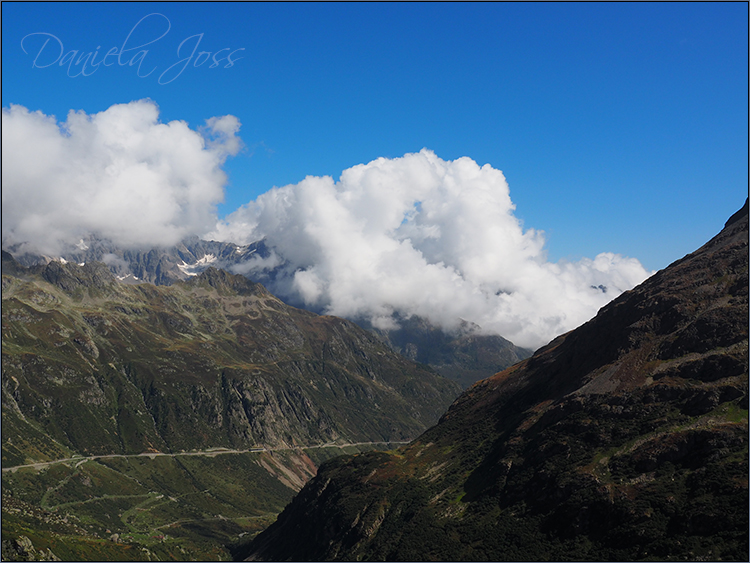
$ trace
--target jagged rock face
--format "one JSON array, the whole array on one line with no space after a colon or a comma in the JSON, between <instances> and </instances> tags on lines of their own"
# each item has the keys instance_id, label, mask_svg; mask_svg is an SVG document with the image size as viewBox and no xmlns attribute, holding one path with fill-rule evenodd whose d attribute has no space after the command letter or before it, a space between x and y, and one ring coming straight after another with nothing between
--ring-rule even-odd
<instances>
[{"instance_id":1,"label":"jagged rock face","mask_svg":"<svg viewBox=\"0 0 750 563\"><path fill-rule=\"evenodd\" d=\"M6 561L61 561L50 549L37 551L28 537L21 535L18 539L2 540L2 558Z\"/></svg>"},{"instance_id":2,"label":"jagged rock face","mask_svg":"<svg viewBox=\"0 0 750 563\"><path fill-rule=\"evenodd\" d=\"M343 319L320 316L285 305L261 285L213 268L169 287L120 284L103 264L90 263L80 266L56 262L25 269L3 254L2 354L3 466L56 457L60 444L82 454L135 453L152 450L171 451L225 447L273 446L411 439L435 421L460 391L457 385L389 350L370 333Z\"/></svg>"},{"instance_id":3,"label":"jagged rock face","mask_svg":"<svg viewBox=\"0 0 750 563\"><path fill-rule=\"evenodd\" d=\"M128 282L145 282L160 285L170 285L178 281L184 281L210 267L228 267L245 261L252 256L267 257L269 253L262 240L242 247L232 243L202 240L197 237L190 238L173 247L145 249L123 249L106 240L90 237L85 241L81 241L78 246L69 248L64 254L64 259L77 264L95 262L104 262L112 273ZM40 255L15 253L11 246L10 252L20 264L29 267L50 263L52 259Z\"/></svg>"},{"instance_id":4,"label":"jagged rock face","mask_svg":"<svg viewBox=\"0 0 750 563\"><path fill-rule=\"evenodd\" d=\"M748 203L713 240L607 305L588 323L556 340L518 364L474 385L457 399L438 424L409 445L392 453L372 453L327 462L271 527L252 542L245 555L257 560L636 560L640 559L747 560L748 551Z\"/></svg>"}]
</instances>

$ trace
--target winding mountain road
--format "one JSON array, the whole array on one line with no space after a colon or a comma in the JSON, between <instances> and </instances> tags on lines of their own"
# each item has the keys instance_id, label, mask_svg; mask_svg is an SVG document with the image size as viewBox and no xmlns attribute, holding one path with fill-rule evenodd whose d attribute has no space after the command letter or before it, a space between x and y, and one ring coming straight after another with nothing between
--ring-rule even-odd
<instances>
[{"instance_id":1,"label":"winding mountain road","mask_svg":"<svg viewBox=\"0 0 750 563\"><path fill-rule=\"evenodd\" d=\"M147 457L151 459L158 457L201 456L214 457L218 455L300 450L323 448L341 448L355 446L386 444L407 444L409 441L372 441L340 444L331 443L309 446L283 447L259 447L241 450L222 448L211 448L207 450L171 453L157 452L145 452L137 454L106 454L87 456L77 456L48 461L2 468L2 472L14 472L20 469L26 468L41 469L56 464L62 463L77 462L77 466L85 462L102 459Z\"/></svg>"}]
</instances>

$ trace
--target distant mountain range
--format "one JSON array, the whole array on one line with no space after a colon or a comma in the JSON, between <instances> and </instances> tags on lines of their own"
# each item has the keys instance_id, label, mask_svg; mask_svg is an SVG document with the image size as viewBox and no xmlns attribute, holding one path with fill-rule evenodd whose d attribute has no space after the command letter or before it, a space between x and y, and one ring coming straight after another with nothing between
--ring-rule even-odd
<instances>
[{"instance_id":1,"label":"distant mountain range","mask_svg":"<svg viewBox=\"0 0 750 563\"><path fill-rule=\"evenodd\" d=\"M18 263L28 267L62 259L68 262L76 263L103 262L119 280L133 283L146 282L158 285L170 285L178 281L184 281L211 267L229 270L234 266L245 262L252 256L267 258L270 254L263 241L244 246L240 246L236 244L202 240L197 237L191 238L174 247L133 250L123 249L107 240L92 236L81 240L76 246L68 248L62 255L52 257L38 254L22 253L14 245L3 249L11 254ZM256 282L263 283L272 279L259 270Z\"/></svg>"},{"instance_id":2,"label":"distant mountain range","mask_svg":"<svg viewBox=\"0 0 750 563\"><path fill-rule=\"evenodd\" d=\"M412 443L397 450L342 457L326 462L272 525L252 541L242 554L252 560L392 560L500 561L549 560L719 560L748 561L748 206L747 202L713 240L603 307L594 319L556 339L525 360L472 386L458 398L437 424Z\"/></svg>"},{"instance_id":3,"label":"distant mountain range","mask_svg":"<svg viewBox=\"0 0 750 563\"><path fill-rule=\"evenodd\" d=\"M29 267L60 259L75 264L104 263L119 280L125 283L152 283L158 285L168 285L187 280L210 268L239 272L256 282L261 283L292 306L304 308L304 304L293 300L290 292L285 291L287 281L279 277L283 265L273 262L271 253L263 240L244 246L224 242L208 241L193 237L174 247L143 250L124 250L108 241L89 236L57 257L21 253L14 246L6 249L21 264ZM392 330L375 329L364 319L349 319L375 333L393 349L411 359L427 365L466 388L473 383L530 356L533 351L517 346L500 336L484 334L479 326L464 322L459 332L447 332L419 317L399 318L400 328ZM321 315L325 311L313 310Z\"/></svg>"}]
</instances>

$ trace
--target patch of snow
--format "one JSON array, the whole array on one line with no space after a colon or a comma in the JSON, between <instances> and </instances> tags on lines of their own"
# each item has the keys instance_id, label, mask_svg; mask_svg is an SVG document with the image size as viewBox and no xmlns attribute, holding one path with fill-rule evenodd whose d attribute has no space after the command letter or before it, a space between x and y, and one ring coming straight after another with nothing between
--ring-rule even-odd
<instances>
[{"instance_id":1,"label":"patch of snow","mask_svg":"<svg viewBox=\"0 0 750 563\"><path fill-rule=\"evenodd\" d=\"M256 252L258 248L247 251L250 247L250 245L245 245L243 246L236 246L235 251L236 254L240 254L241 255L247 253L248 256Z\"/></svg>"},{"instance_id":2,"label":"patch of snow","mask_svg":"<svg viewBox=\"0 0 750 563\"><path fill-rule=\"evenodd\" d=\"M82 238L76 245L77 248L83 251L88 250L89 248L84 242Z\"/></svg>"},{"instance_id":3,"label":"patch of snow","mask_svg":"<svg viewBox=\"0 0 750 563\"><path fill-rule=\"evenodd\" d=\"M186 264L183 260L183 264L178 264L177 266L182 272L188 276L196 276L198 272L193 272L189 269L193 266Z\"/></svg>"},{"instance_id":4,"label":"patch of snow","mask_svg":"<svg viewBox=\"0 0 750 563\"><path fill-rule=\"evenodd\" d=\"M198 260L193 264L188 264L183 260L182 264L178 264L177 266L185 275L194 276L204 270L213 263L217 261L217 257L212 254L208 254Z\"/></svg>"},{"instance_id":5,"label":"patch of snow","mask_svg":"<svg viewBox=\"0 0 750 563\"><path fill-rule=\"evenodd\" d=\"M195 266L206 266L212 263L217 261L217 257L215 255L211 254L207 254L202 258L198 260L195 264Z\"/></svg>"}]
</instances>

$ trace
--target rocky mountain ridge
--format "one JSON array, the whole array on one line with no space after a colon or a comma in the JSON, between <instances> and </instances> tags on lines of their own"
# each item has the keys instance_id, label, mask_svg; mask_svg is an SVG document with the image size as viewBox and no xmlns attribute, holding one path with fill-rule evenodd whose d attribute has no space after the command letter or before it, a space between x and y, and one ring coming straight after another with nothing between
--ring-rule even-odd
<instances>
[{"instance_id":1,"label":"rocky mountain ridge","mask_svg":"<svg viewBox=\"0 0 750 563\"><path fill-rule=\"evenodd\" d=\"M304 303L291 301L283 292L285 286L276 279L282 263L277 263L276 256L263 240L242 246L227 242L207 241L194 236L173 247L136 250L123 249L106 240L91 236L66 250L59 258L20 252L20 247L8 249L20 264L30 267L63 261L78 264L101 262L121 281L128 283L148 282L158 285L168 285L188 280L211 267L241 274L268 287L293 306L304 308ZM400 328L391 330L376 329L363 319L349 319L374 333L394 350L408 358L428 365L444 376L457 382L464 388L479 380L531 355L532 351L517 346L500 336L484 334L478 326L464 323L458 333L449 333L419 317L399 318ZM320 315L324 311L312 310Z\"/></svg>"},{"instance_id":2,"label":"rocky mountain ridge","mask_svg":"<svg viewBox=\"0 0 750 563\"><path fill-rule=\"evenodd\" d=\"M244 247L231 243L203 240L197 237L190 238L173 247L162 247L146 249L123 249L109 241L91 235L77 244L66 249L61 256L52 257L23 251L19 244L5 249L20 264L27 267L42 265L55 261L62 261L80 264L99 262L106 264L112 273L122 281L151 283L157 285L170 285L179 281L184 281L211 267L228 270L233 266L246 261L254 256L268 258L269 252L262 240Z\"/></svg>"},{"instance_id":3,"label":"rocky mountain ridge","mask_svg":"<svg viewBox=\"0 0 750 563\"><path fill-rule=\"evenodd\" d=\"M248 546L243 554L251 560L729 560L746 561L748 553L748 202L711 241L602 308L594 319L537 351L532 357L472 386L455 401L441 420L411 444L398 450L339 458L325 464L272 525Z\"/></svg>"}]
</instances>

